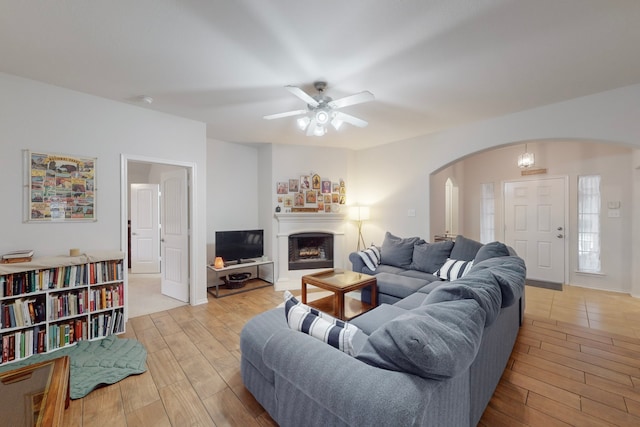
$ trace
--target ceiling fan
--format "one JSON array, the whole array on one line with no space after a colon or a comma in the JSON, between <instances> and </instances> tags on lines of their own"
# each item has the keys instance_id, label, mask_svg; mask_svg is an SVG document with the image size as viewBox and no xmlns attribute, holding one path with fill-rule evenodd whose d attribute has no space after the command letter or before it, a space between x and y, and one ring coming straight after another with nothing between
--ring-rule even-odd
<instances>
[{"instance_id":1,"label":"ceiling fan","mask_svg":"<svg viewBox=\"0 0 640 427\"><path fill-rule=\"evenodd\" d=\"M374 95L368 91L364 91L335 100L324 94L327 83L322 81L318 81L313 84L318 94L311 96L298 87L290 85L284 87L307 104L307 108L303 109L263 116L268 120L303 115L305 115L297 119L298 126L305 131L307 136L323 136L327 131L327 124L330 123L337 131L345 122L358 127L365 127L369 122L337 110L341 108L374 100Z\"/></svg>"}]
</instances>

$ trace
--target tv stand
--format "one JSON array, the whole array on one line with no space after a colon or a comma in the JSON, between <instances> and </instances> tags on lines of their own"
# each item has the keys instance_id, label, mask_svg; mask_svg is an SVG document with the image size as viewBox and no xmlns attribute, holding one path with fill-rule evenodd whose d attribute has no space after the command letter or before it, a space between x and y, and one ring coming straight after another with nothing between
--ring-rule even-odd
<instances>
[{"instance_id":1,"label":"tv stand","mask_svg":"<svg viewBox=\"0 0 640 427\"><path fill-rule=\"evenodd\" d=\"M227 262L224 263L224 267L229 267L238 265L243 264L248 264L257 262L257 260L255 259L238 259L240 260L236 260Z\"/></svg>"},{"instance_id":2,"label":"tv stand","mask_svg":"<svg viewBox=\"0 0 640 427\"><path fill-rule=\"evenodd\" d=\"M246 292L251 290L274 285L274 262L270 260L263 261L262 259L242 259L237 261L233 261L228 264L226 262L223 268L215 268L213 264L206 265L208 269L213 272L215 276L213 284L208 284L207 291L217 298L239 293ZM238 269L255 269L255 275L250 276L249 280L256 279L253 283L248 283L245 287L234 289L224 289L225 284L221 278L223 276L234 273Z\"/></svg>"}]
</instances>

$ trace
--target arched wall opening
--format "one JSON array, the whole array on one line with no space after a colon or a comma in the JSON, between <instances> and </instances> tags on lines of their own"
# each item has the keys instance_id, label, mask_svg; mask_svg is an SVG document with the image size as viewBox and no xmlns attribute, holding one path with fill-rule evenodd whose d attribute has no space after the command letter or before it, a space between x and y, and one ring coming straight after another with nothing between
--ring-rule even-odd
<instances>
[{"instance_id":1,"label":"arched wall opening","mask_svg":"<svg viewBox=\"0 0 640 427\"><path fill-rule=\"evenodd\" d=\"M481 205L481 184L493 183L495 190L495 240L504 240L503 186L506 181L533 180L543 177L567 177L569 182L567 235L568 243L567 275L570 284L587 287L632 293L630 264L634 242L632 236L634 205L638 203L634 194L638 190L633 186L639 171L635 169L634 154L637 150L626 145L590 140L562 139L546 139L526 142L527 150L535 154L535 165L527 171L536 170L541 174L525 174L517 165L518 156L525 151L525 142L521 141L477 152L450 163L430 175L429 198L430 213L429 224L431 235L443 234L447 230L446 215L446 181L451 180L457 183L459 192L458 233L480 241ZM577 273L577 176L597 174L602 177L602 199L601 220L603 273L598 275ZM619 204L620 208L609 214L608 203Z\"/></svg>"}]
</instances>

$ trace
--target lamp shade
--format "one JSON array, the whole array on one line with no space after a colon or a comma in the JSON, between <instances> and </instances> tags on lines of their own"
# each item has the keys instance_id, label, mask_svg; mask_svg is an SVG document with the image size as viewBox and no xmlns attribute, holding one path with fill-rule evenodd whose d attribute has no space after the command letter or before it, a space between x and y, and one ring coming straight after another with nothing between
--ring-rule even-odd
<instances>
[{"instance_id":1,"label":"lamp shade","mask_svg":"<svg viewBox=\"0 0 640 427\"><path fill-rule=\"evenodd\" d=\"M369 207L363 206L355 206L350 208L349 215L350 219L356 221L362 221L369 220L370 218L370 211Z\"/></svg>"},{"instance_id":2,"label":"lamp shade","mask_svg":"<svg viewBox=\"0 0 640 427\"><path fill-rule=\"evenodd\" d=\"M224 268L224 262L222 257L216 257L214 261L214 268L219 269Z\"/></svg>"}]
</instances>

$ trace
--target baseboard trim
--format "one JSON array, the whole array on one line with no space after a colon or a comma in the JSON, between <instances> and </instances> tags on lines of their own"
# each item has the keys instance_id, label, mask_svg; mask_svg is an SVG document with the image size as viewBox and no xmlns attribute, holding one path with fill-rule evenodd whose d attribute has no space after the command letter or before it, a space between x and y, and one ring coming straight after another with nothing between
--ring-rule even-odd
<instances>
[{"instance_id":1,"label":"baseboard trim","mask_svg":"<svg viewBox=\"0 0 640 427\"><path fill-rule=\"evenodd\" d=\"M554 290L558 291L562 291L563 289L563 284L561 283L542 281L530 279L526 279L526 285L537 287Z\"/></svg>"}]
</instances>

